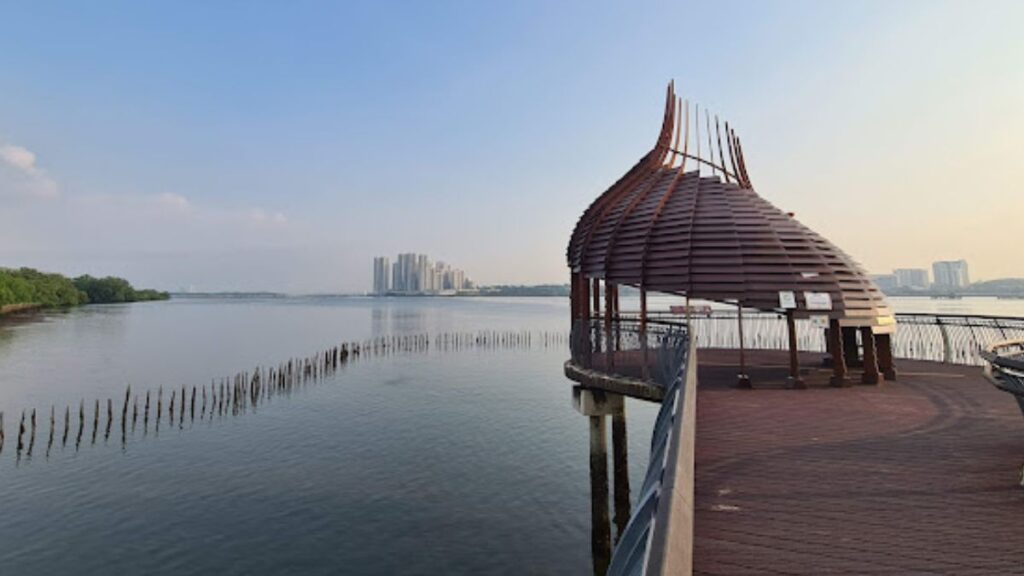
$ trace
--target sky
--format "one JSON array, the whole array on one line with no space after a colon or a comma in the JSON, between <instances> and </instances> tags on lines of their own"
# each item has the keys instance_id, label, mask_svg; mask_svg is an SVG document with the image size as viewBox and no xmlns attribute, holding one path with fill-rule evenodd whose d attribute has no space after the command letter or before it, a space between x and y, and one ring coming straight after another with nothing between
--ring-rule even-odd
<instances>
[{"instance_id":1,"label":"sky","mask_svg":"<svg viewBox=\"0 0 1024 576\"><path fill-rule=\"evenodd\" d=\"M674 79L679 93L727 118L743 140L748 170L757 192L835 243L876 274L898 267L929 267L932 260L965 258L973 280L1024 275L1024 260L1017 253L1024 202L1024 10L1021 2L483 2L0 2L0 267L29 266L65 274L122 275L138 286L177 290L266 290L299 293L368 291L373 256L415 251L451 263L482 284L567 282L565 248L576 220L586 207L654 145L663 111L665 85Z\"/></svg>"}]
</instances>

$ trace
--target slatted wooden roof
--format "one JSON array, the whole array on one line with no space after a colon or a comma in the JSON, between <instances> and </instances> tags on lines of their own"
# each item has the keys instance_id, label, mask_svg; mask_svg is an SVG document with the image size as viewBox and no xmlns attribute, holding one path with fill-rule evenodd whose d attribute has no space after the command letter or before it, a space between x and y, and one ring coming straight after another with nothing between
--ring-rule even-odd
<instances>
[{"instance_id":1,"label":"slatted wooden roof","mask_svg":"<svg viewBox=\"0 0 1024 576\"><path fill-rule=\"evenodd\" d=\"M803 292L828 292L833 303L831 317L840 319L844 325L891 325L893 315L883 295L850 256L757 194L750 183L739 139L732 129L707 113L677 98L670 83L662 128L655 147L586 210L574 230L568 249L568 263L573 272L581 272L587 277L715 301L737 302L747 307L765 310L779 309L779 291L792 291L796 295L798 316L809 316Z\"/></svg>"}]
</instances>

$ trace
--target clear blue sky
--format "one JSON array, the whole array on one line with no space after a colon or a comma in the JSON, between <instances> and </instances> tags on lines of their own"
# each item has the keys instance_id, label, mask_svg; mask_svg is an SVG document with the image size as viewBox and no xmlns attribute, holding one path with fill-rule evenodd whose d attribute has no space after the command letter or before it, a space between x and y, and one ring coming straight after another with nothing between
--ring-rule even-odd
<instances>
[{"instance_id":1,"label":"clear blue sky","mask_svg":"<svg viewBox=\"0 0 1024 576\"><path fill-rule=\"evenodd\" d=\"M565 282L564 248L581 210L650 148L659 127L666 81L675 78L679 91L726 116L741 135L757 191L837 243L874 271L929 264L934 258L968 258L974 277L1024 276L1020 259L997 258L990 246L1007 236L996 227L1005 213L1024 213L1024 111L1024 4L1017 2L765 2L717 3L467 2L384 3L240 2L3 3L0 15L0 266L31 266L70 273L119 274L145 286L218 290L350 291L368 289L372 256L415 250L460 266L481 283Z\"/></svg>"}]
</instances>

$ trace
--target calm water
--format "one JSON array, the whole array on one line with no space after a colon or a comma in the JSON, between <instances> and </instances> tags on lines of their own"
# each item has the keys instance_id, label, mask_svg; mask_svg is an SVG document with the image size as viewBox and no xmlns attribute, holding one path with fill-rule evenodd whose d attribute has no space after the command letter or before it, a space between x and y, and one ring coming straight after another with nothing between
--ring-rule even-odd
<instances>
[{"instance_id":1,"label":"calm water","mask_svg":"<svg viewBox=\"0 0 1024 576\"><path fill-rule=\"evenodd\" d=\"M91 402L122 398L128 383L137 391L197 385L246 369L312 353L340 342L382 335L491 330L566 331L569 305L565 299L432 299L291 298L287 299L178 299L170 302L86 307L0 323L0 410L5 411L6 442L0 457L0 574L274 574L297 572L312 574L587 574L592 572L588 422L571 407L571 385L562 375L565 345L417 353L359 360L320 382L274 399L236 417L217 417L128 435L122 444L119 431L91 439L91 421L80 449L60 441L63 407L71 404L74 424L79 401ZM1024 301L892 299L898 311L1024 315ZM655 405L629 401L626 405L632 486L638 487L644 466ZM38 409L39 433L31 456L16 454L15 435L22 410ZM58 407L57 443L46 450L50 405Z\"/></svg>"},{"instance_id":2,"label":"calm water","mask_svg":"<svg viewBox=\"0 0 1024 576\"><path fill-rule=\"evenodd\" d=\"M0 457L0 573L21 574L483 574L586 574L592 572L588 422L571 407L571 385L561 374L567 351L561 346L405 354L350 363L331 378L271 400L244 415L192 422L128 435L123 446L118 429L106 440L101 426L96 443L91 442L91 407L81 448L61 447L62 406L121 397L128 382L137 390L208 383L212 378L310 353L339 342L383 334L489 330L565 330L568 304L560 299L405 299L387 300L324 298L275 300L174 300L170 302L88 307L0 325L0 408L5 411L6 446ZM630 401L627 406L632 484L640 485L655 405ZM17 457L13 438L21 409L39 408L39 435L31 457ZM58 405L58 441L46 455L49 405Z\"/></svg>"}]
</instances>

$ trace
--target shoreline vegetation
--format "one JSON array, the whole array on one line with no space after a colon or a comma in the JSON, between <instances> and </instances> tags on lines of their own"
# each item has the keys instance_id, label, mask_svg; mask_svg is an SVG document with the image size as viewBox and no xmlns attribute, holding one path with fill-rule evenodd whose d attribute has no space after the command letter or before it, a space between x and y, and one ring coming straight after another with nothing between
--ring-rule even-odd
<instances>
[{"instance_id":1,"label":"shoreline vegetation","mask_svg":"<svg viewBox=\"0 0 1024 576\"><path fill-rule=\"evenodd\" d=\"M0 268L0 316L18 312L41 309L62 308L88 304L121 303L169 299L170 295L166 292L149 289L135 289L126 279L114 277L97 278L87 275L69 278L57 273L47 273L24 267L19 269Z\"/></svg>"}]
</instances>

